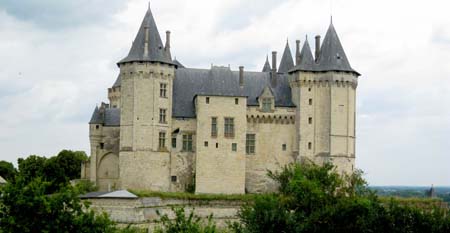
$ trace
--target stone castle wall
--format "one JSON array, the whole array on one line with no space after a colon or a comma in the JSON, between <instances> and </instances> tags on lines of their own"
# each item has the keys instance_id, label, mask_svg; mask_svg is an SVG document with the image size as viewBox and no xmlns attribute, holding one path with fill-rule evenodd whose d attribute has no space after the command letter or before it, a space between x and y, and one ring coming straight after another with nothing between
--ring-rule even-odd
<instances>
[{"instance_id":1,"label":"stone castle wall","mask_svg":"<svg viewBox=\"0 0 450 233\"><path fill-rule=\"evenodd\" d=\"M203 219L205 219L212 214L214 222L216 223L218 227L225 227L228 221L238 221L237 214L240 208L243 203L239 201L224 201L220 200L214 201L190 200L174 199L162 199L158 197L149 197L147 198L132 199L104 198L98 199L94 198L86 200L91 203L90 208L98 212L104 212L108 213L111 219L119 225L126 226L130 225L149 229L149 232L153 232L153 230L158 224L154 222L160 219L156 211L158 211L162 214L167 214L172 219L175 217L171 207L184 207L187 213L194 211L195 214Z\"/></svg>"}]
</instances>

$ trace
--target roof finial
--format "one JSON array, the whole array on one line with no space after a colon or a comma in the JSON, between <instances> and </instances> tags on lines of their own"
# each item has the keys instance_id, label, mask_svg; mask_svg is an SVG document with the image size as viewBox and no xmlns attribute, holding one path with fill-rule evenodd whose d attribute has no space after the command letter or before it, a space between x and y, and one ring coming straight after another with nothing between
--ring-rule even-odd
<instances>
[{"instance_id":1,"label":"roof finial","mask_svg":"<svg viewBox=\"0 0 450 233\"><path fill-rule=\"evenodd\" d=\"M150 12L150 1L148 1L148 9Z\"/></svg>"},{"instance_id":2,"label":"roof finial","mask_svg":"<svg viewBox=\"0 0 450 233\"><path fill-rule=\"evenodd\" d=\"M330 19L330 24L333 24L333 16L331 14Z\"/></svg>"}]
</instances>

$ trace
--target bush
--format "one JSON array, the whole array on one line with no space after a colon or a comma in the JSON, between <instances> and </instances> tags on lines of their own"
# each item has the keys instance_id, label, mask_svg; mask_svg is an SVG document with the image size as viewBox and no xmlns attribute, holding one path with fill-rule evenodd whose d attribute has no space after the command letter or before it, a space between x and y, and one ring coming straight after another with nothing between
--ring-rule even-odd
<instances>
[{"instance_id":1,"label":"bush","mask_svg":"<svg viewBox=\"0 0 450 233\"><path fill-rule=\"evenodd\" d=\"M188 214L185 213L185 209L182 207L180 208L172 208L172 210L175 214L175 219L171 220L167 214L162 215L158 210L157 213L160 218L161 219L157 222L161 225L155 231L155 233L214 233L218 232L216 226L212 220L212 214L208 218L205 225L200 217L194 214L194 211L192 211Z\"/></svg>"},{"instance_id":2,"label":"bush","mask_svg":"<svg viewBox=\"0 0 450 233\"><path fill-rule=\"evenodd\" d=\"M270 172L269 176L279 183L279 194L271 196L256 198L254 202L243 206L239 213L240 223L234 223L230 227L234 232L245 233L268 232L381 232L415 233L424 232L442 233L450 231L450 214L448 210L436 208L430 211L400 204L393 199L388 204L381 202L375 194L367 188L367 184L361 176L362 172L358 171L353 174L341 176L336 173L335 168L331 165L317 166L313 164L294 164L286 167L280 172Z\"/></svg>"}]
</instances>

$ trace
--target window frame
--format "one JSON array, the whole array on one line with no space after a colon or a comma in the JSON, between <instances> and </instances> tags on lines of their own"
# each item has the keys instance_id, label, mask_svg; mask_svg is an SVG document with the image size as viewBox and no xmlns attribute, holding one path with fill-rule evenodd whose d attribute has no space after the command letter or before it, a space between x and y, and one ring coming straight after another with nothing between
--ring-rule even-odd
<instances>
[{"instance_id":1,"label":"window frame","mask_svg":"<svg viewBox=\"0 0 450 233\"><path fill-rule=\"evenodd\" d=\"M217 119L219 118L215 117L211 117L211 137L217 137L218 133L218 129L217 125L218 123Z\"/></svg>"},{"instance_id":2,"label":"window frame","mask_svg":"<svg viewBox=\"0 0 450 233\"><path fill-rule=\"evenodd\" d=\"M246 154L255 154L256 148L256 134L246 134Z\"/></svg>"},{"instance_id":3,"label":"window frame","mask_svg":"<svg viewBox=\"0 0 450 233\"><path fill-rule=\"evenodd\" d=\"M161 131L159 132L158 143L158 149L166 149L166 133L165 131Z\"/></svg>"},{"instance_id":4,"label":"window frame","mask_svg":"<svg viewBox=\"0 0 450 233\"><path fill-rule=\"evenodd\" d=\"M233 138L235 136L234 123L234 118L232 117L225 117L224 120L224 137L231 138Z\"/></svg>"},{"instance_id":5,"label":"window frame","mask_svg":"<svg viewBox=\"0 0 450 233\"><path fill-rule=\"evenodd\" d=\"M167 124L167 119L166 121L167 113L167 109L161 108L160 107L159 119L159 123L163 124Z\"/></svg>"},{"instance_id":6,"label":"window frame","mask_svg":"<svg viewBox=\"0 0 450 233\"><path fill-rule=\"evenodd\" d=\"M188 134L183 134L182 140L183 144L182 147L182 151L187 152L192 152L193 150L193 134L186 133Z\"/></svg>"},{"instance_id":7,"label":"window frame","mask_svg":"<svg viewBox=\"0 0 450 233\"><path fill-rule=\"evenodd\" d=\"M167 98L167 83L160 83L160 97L163 98Z\"/></svg>"}]
</instances>

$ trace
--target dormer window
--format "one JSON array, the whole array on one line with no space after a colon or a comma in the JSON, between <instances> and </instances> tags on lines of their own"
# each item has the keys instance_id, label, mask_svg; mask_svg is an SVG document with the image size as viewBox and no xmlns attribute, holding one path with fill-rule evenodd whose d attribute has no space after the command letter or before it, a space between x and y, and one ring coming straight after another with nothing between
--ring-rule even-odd
<instances>
[{"instance_id":1,"label":"dormer window","mask_svg":"<svg viewBox=\"0 0 450 233\"><path fill-rule=\"evenodd\" d=\"M263 98L262 101L262 111L266 112L270 112L272 109L272 98Z\"/></svg>"}]
</instances>

